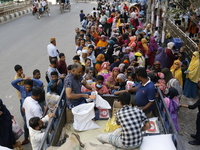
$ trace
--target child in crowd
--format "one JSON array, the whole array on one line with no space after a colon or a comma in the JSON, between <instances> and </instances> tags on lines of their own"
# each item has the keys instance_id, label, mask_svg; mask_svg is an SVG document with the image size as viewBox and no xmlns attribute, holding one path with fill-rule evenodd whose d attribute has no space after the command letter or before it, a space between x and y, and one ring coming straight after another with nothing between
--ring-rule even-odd
<instances>
[{"instance_id":1,"label":"child in crowd","mask_svg":"<svg viewBox=\"0 0 200 150\"><path fill-rule=\"evenodd\" d=\"M53 83L57 83L58 89L57 87L57 91L58 95L60 95L62 91L63 85L62 80L58 78L58 73L55 71L51 72L51 74L52 79L48 84L47 88L47 92L52 92L50 88L50 85Z\"/></svg>"},{"instance_id":2,"label":"child in crowd","mask_svg":"<svg viewBox=\"0 0 200 150\"><path fill-rule=\"evenodd\" d=\"M67 68L68 74L70 74L72 69L71 67L73 66L71 65L70 64Z\"/></svg>"},{"instance_id":3,"label":"child in crowd","mask_svg":"<svg viewBox=\"0 0 200 150\"><path fill-rule=\"evenodd\" d=\"M56 105L60 97L57 92L58 90L58 88L57 83L53 82L55 83L51 83L49 87L51 92L46 93L46 103L51 113L52 111L53 113L55 106L56 108Z\"/></svg>"},{"instance_id":4,"label":"child in crowd","mask_svg":"<svg viewBox=\"0 0 200 150\"><path fill-rule=\"evenodd\" d=\"M78 63L81 64L80 59L81 58L77 55L73 57L73 61L74 63Z\"/></svg>"},{"instance_id":5,"label":"child in crowd","mask_svg":"<svg viewBox=\"0 0 200 150\"><path fill-rule=\"evenodd\" d=\"M104 78L102 75L98 75L96 78L96 80L95 84L92 84L91 87L97 91L99 95L108 94L109 94L109 92L106 86L104 84L103 86Z\"/></svg>"},{"instance_id":6,"label":"child in crowd","mask_svg":"<svg viewBox=\"0 0 200 150\"><path fill-rule=\"evenodd\" d=\"M65 75L69 72L67 72L67 65L65 61L65 57L64 53L60 53L59 55L60 61L59 59L57 67L58 71L62 74L66 74Z\"/></svg>"},{"instance_id":7,"label":"child in crowd","mask_svg":"<svg viewBox=\"0 0 200 150\"><path fill-rule=\"evenodd\" d=\"M22 78L25 78L25 74L23 73L23 69L21 65L15 65L14 70L15 68L16 74L14 78L14 80ZM24 81L22 81L18 83L18 85L23 86L24 86ZM19 91L17 89L18 98L21 99L21 95Z\"/></svg>"},{"instance_id":8,"label":"child in crowd","mask_svg":"<svg viewBox=\"0 0 200 150\"><path fill-rule=\"evenodd\" d=\"M164 100L166 104L170 114L175 126L176 130L179 130L178 123L178 114L179 100L178 96L179 94L177 90L175 88L171 87L170 89L169 87L169 93L168 91L167 97L164 98Z\"/></svg>"}]
</instances>

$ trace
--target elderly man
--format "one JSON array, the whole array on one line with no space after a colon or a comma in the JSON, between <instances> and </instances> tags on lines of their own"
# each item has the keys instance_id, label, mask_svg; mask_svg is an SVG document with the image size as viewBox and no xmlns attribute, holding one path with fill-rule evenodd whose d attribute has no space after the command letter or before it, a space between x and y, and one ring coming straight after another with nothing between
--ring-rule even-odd
<instances>
[{"instance_id":1,"label":"elderly man","mask_svg":"<svg viewBox=\"0 0 200 150\"><path fill-rule=\"evenodd\" d=\"M50 44L47 46L47 50L49 57L49 62L52 58L56 58L57 59L58 54L59 56L59 52L56 47L56 39L55 38L51 38L50 40Z\"/></svg>"},{"instance_id":2,"label":"elderly man","mask_svg":"<svg viewBox=\"0 0 200 150\"><path fill-rule=\"evenodd\" d=\"M69 108L70 109L78 105L85 103L85 99L89 98L89 96L90 95L81 93L81 86L84 85L87 89L92 90L92 89L87 83L84 79L84 81L82 81L82 66L80 64L77 63L73 64L71 69L72 69L70 74L66 76L65 81L65 85L66 91L65 89L66 94L67 104Z\"/></svg>"}]
</instances>

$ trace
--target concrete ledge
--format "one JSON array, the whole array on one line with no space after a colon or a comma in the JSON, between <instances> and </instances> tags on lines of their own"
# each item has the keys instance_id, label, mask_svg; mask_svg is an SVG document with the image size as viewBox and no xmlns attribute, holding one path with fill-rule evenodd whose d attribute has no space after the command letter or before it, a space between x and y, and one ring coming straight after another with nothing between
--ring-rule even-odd
<instances>
[{"instance_id":1,"label":"concrete ledge","mask_svg":"<svg viewBox=\"0 0 200 150\"><path fill-rule=\"evenodd\" d=\"M30 8L17 12L13 13L2 17L0 17L0 24L4 23L8 21L10 21L24 15L29 13L32 12L32 8Z\"/></svg>"}]
</instances>

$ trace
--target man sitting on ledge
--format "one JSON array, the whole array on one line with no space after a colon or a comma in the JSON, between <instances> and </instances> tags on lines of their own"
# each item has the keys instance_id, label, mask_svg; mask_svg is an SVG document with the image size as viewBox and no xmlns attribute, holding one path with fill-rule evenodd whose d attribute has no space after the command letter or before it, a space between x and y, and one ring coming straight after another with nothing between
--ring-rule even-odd
<instances>
[{"instance_id":1,"label":"man sitting on ledge","mask_svg":"<svg viewBox=\"0 0 200 150\"><path fill-rule=\"evenodd\" d=\"M119 94L119 100L121 104L123 107L117 111L116 116L116 123L122 127L118 129L113 132L114 133L102 134L98 135L97 139L102 143L108 143L119 148L126 149L133 149L139 147L142 142L143 137L142 136L142 131L149 129L150 127L149 121L142 110L136 107L134 107L130 106L130 94L126 92L124 92Z\"/></svg>"}]
</instances>

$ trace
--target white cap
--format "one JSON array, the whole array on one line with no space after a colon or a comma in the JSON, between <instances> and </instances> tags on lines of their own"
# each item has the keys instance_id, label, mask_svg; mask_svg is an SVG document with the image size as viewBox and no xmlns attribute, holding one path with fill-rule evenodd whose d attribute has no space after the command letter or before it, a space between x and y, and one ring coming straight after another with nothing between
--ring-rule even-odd
<instances>
[{"instance_id":1,"label":"white cap","mask_svg":"<svg viewBox=\"0 0 200 150\"><path fill-rule=\"evenodd\" d=\"M80 56L82 53L81 49L80 51L79 49L77 52L77 56L78 54Z\"/></svg>"},{"instance_id":2,"label":"white cap","mask_svg":"<svg viewBox=\"0 0 200 150\"><path fill-rule=\"evenodd\" d=\"M102 27L101 23L99 26L100 27Z\"/></svg>"},{"instance_id":3,"label":"white cap","mask_svg":"<svg viewBox=\"0 0 200 150\"><path fill-rule=\"evenodd\" d=\"M88 53L88 50L84 49L83 51L82 49L82 53Z\"/></svg>"}]
</instances>

